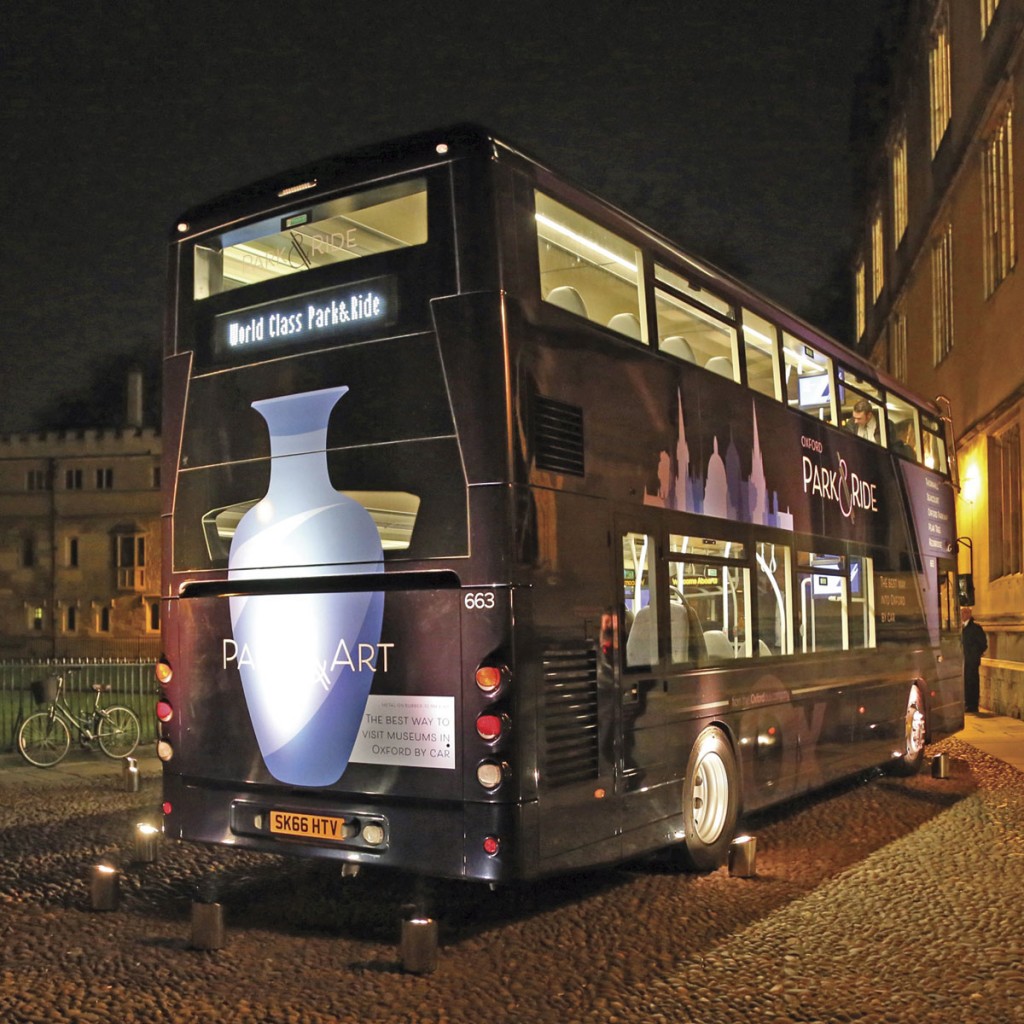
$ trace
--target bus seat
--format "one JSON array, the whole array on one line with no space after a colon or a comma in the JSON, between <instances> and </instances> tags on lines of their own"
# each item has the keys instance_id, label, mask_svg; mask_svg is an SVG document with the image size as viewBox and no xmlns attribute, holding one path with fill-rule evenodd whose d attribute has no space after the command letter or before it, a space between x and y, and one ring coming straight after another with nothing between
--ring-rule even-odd
<instances>
[{"instance_id":1,"label":"bus seat","mask_svg":"<svg viewBox=\"0 0 1024 1024\"><path fill-rule=\"evenodd\" d=\"M612 317L609 321L607 326L613 330L630 338L638 341L642 339L640 322L636 315L629 313L620 313Z\"/></svg>"},{"instance_id":2,"label":"bus seat","mask_svg":"<svg viewBox=\"0 0 1024 1024\"><path fill-rule=\"evenodd\" d=\"M692 349L688 341L683 336L669 336L662 340L659 346L660 350L676 357L692 363L696 363L696 359Z\"/></svg>"},{"instance_id":3,"label":"bus seat","mask_svg":"<svg viewBox=\"0 0 1024 1024\"><path fill-rule=\"evenodd\" d=\"M709 658L715 660L731 660L734 656L732 645L723 630L709 630L704 632L704 638Z\"/></svg>"},{"instance_id":4,"label":"bus seat","mask_svg":"<svg viewBox=\"0 0 1024 1024\"><path fill-rule=\"evenodd\" d=\"M655 611L650 604L637 610L626 642L626 666L656 665L658 661L657 638L657 627Z\"/></svg>"},{"instance_id":5,"label":"bus seat","mask_svg":"<svg viewBox=\"0 0 1024 1024\"><path fill-rule=\"evenodd\" d=\"M589 318L585 304L579 292L573 286L561 286L553 289L548 295L546 301L585 318Z\"/></svg>"},{"instance_id":6,"label":"bus seat","mask_svg":"<svg viewBox=\"0 0 1024 1024\"><path fill-rule=\"evenodd\" d=\"M714 356L705 364L705 368L717 374L734 381L732 361L727 357L723 356Z\"/></svg>"}]
</instances>

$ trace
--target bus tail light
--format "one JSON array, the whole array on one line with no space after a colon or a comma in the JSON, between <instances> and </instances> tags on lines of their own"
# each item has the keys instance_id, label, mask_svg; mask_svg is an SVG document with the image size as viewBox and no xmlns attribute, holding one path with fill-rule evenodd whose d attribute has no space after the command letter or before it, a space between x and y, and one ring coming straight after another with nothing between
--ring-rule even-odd
<instances>
[{"instance_id":1,"label":"bus tail light","mask_svg":"<svg viewBox=\"0 0 1024 1024\"><path fill-rule=\"evenodd\" d=\"M478 765L476 773L477 779L480 785L486 789L491 790L496 789L502 782L504 775L504 766L498 762L492 761L484 761Z\"/></svg>"},{"instance_id":2,"label":"bus tail light","mask_svg":"<svg viewBox=\"0 0 1024 1024\"><path fill-rule=\"evenodd\" d=\"M507 675L506 670L498 666L488 665L482 665L476 670L475 677L476 684L480 690L487 694L494 694L501 686Z\"/></svg>"},{"instance_id":3,"label":"bus tail light","mask_svg":"<svg viewBox=\"0 0 1024 1024\"><path fill-rule=\"evenodd\" d=\"M476 721L476 730L481 739L488 742L496 740L501 736L505 722L503 721L504 716L493 714L480 714Z\"/></svg>"},{"instance_id":4,"label":"bus tail light","mask_svg":"<svg viewBox=\"0 0 1024 1024\"><path fill-rule=\"evenodd\" d=\"M165 740L159 740L156 746L157 757L164 763L168 762L173 758L174 752L171 743Z\"/></svg>"},{"instance_id":5,"label":"bus tail light","mask_svg":"<svg viewBox=\"0 0 1024 1024\"><path fill-rule=\"evenodd\" d=\"M159 721L163 723L170 722L174 714L173 707L167 700L159 700L156 706L156 715Z\"/></svg>"},{"instance_id":6,"label":"bus tail light","mask_svg":"<svg viewBox=\"0 0 1024 1024\"><path fill-rule=\"evenodd\" d=\"M161 657L155 665L154 670L157 680L162 685L166 685L171 682L173 675L173 670L169 662L166 658Z\"/></svg>"},{"instance_id":7,"label":"bus tail light","mask_svg":"<svg viewBox=\"0 0 1024 1024\"><path fill-rule=\"evenodd\" d=\"M489 835L485 837L482 844L484 852L490 857L494 857L500 852L501 842L499 837Z\"/></svg>"}]
</instances>

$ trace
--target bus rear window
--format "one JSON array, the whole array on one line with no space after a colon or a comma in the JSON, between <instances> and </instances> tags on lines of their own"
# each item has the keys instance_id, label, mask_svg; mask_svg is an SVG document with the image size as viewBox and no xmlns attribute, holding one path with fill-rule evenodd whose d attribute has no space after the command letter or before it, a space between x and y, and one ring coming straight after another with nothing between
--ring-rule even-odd
<instances>
[{"instance_id":1,"label":"bus rear window","mask_svg":"<svg viewBox=\"0 0 1024 1024\"><path fill-rule=\"evenodd\" d=\"M207 239L195 247L194 299L198 300L261 282L334 264L425 243L428 236L426 179L417 178L302 207Z\"/></svg>"}]
</instances>

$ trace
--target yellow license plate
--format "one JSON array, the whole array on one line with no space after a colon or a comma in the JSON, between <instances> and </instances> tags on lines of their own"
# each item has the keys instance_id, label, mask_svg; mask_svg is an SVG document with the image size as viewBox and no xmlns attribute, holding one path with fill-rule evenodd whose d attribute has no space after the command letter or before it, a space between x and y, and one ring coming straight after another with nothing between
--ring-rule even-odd
<instances>
[{"instance_id":1,"label":"yellow license plate","mask_svg":"<svg viewBox=\"0 0 1024 1024\"><path fill-rule=\"evenodd\" d=\"M313 840L342 841L345 837L345 818L318 815L304 814L274 810L270 814L270 832L277 834L302 837Z\"/></svg>"}]
</instances>

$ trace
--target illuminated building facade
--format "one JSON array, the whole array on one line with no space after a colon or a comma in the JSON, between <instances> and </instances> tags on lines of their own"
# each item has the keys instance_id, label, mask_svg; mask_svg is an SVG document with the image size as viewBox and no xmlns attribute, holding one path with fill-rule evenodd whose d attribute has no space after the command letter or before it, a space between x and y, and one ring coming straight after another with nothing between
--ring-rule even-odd
<instances>
[{"instance_id":1,"label":"illuminated building facade","mask_svg":"<svg viewBox=\"0 0 1024 1024\"><path fill-rule=\"evenodd\" d=\"M86 430L0 436L0 660L16 658L150 658L159 654L160 506L160 437L154 429L139 427L104 430Z\"/></svg>"},{"instance_id":2,"label":"illuminated building facade","mask_svg":"<svg viewBox=\"0 0 1024 1024\"><path fill-rule=\"evenodd\" d=\"M875 112L877 133L863 168L862 244L854 264L857 347L923 396L948 396L953 413L961 486L957 503L961 573L973 575L975 617L987 631L989 644L981 669L981 705L1018 718L1024 710L1024 548L1021 437L1024 414L1024 282L1018 269L1018 223L1024 211L1024 18L1023 0L905 0L892 28L887 75L861 96L861 113Z\"/></svg>"}]
</instances>

